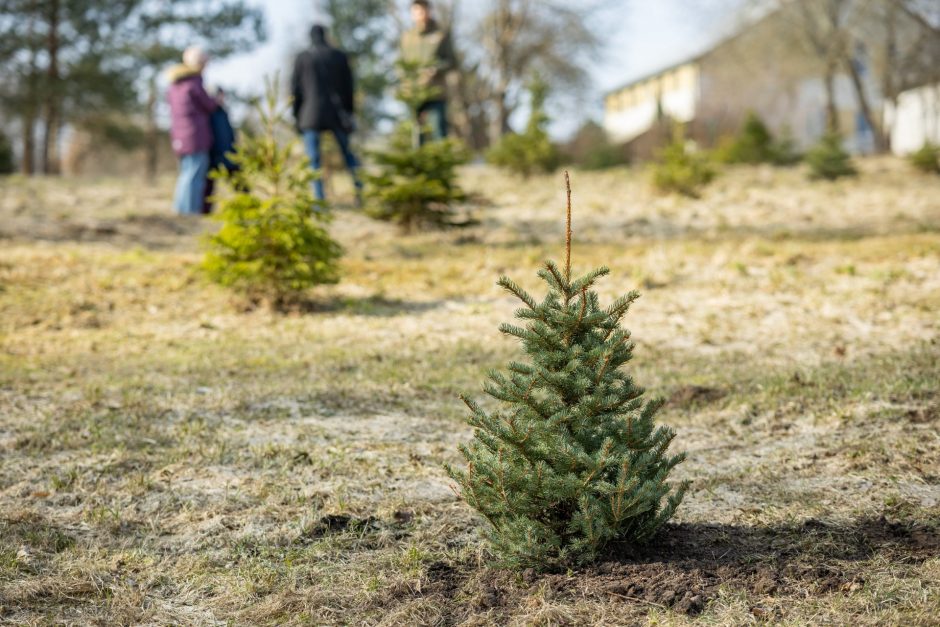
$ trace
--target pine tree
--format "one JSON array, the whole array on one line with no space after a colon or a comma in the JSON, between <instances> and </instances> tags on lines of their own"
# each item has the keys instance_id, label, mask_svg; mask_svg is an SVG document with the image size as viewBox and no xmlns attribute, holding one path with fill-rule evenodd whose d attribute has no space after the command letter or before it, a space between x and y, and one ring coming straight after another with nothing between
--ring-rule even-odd
<instances>
[{"instance_id":1,"label":"pine tree","mask_svg":"<svg viewBox=\"0 0 940 627\"><path fill-rule=\"evenodd\" d=\"M675 434L668 427L655 427L653 418L662 401L642 401L643 391L621 367L632 357L633 343L620 322L639 293L631 292L602 309L593 285L610 271L605 266L572 281L570 267L570 186L565 271L548 261L538 274L548 284L548 293L540 303L506 276L497 283L524 303L515 314L526 326L502 325L499 331L520 340L528 362L509 362L507 373L492 371L483 391L501 403L500 409L490 414L469 398L462 398L471 411L467 421L475 429L473 441L459 448L467 463L466 469L447 468L448 474L459 484L463 498L490 522L489 537L493 548L507 565L541 567L592 560L611 541L643 542L649 539L679 506L688 485L673 486L666 481L671 470L684 459L684 454L669 456L665 453Z\"/></svg>"},{"instance_id":2,"label":"pine tree","mask_svg":"<svg viewBox=\"0 0 940 627\"><path fill-rule=\"evenodd\" d=\"M268 300L274 306L286 305L313 285L335 283L339 280L337 262L342 250L322 226L330 220L325 206L315 199L311 184L316 174L305 157L297 158L297 140L283 142L279 137L290 130L283 108L278 105L276 82L271 83L263 106L258 107L261 129L258 134L244 136L236 153L229 157L238 169L221 172L221 178L231 186L232 193L222 198L215 219L223 224L218 232L205 238L206 252L203 267L211 279L223 285L230 286L251 298Z\"/></svg>"},{"instance_id":3,"label":"pine tree","mask_svg":"<svg viewBox=\"0 0 940 627\"><path fill-rule=\"evenodd\" d=\"M529 84L531 111L527 126L522 134L511 133L503 137L498 144L490 149L487 154L488 161L496 166L504 167L517 174L527 178L536 172L552 173L559 166L559 155L549 136L547 129L550 120L545 111L545 104L548 94L548 84L536 74Z\"/></svg>"},{"instance_id":4,"label":"pine tree","mask_svg":"<svg viewBox=\"0 0 940 627\"><path fill-rule=\"evenodd\" d=\"M772 162L773 158L773 148L774 138L764 122L755 112L750 112L746 118L741 128L733 141L722 154L723 160L729 163L757 164Z\"/></svg>"},{"instance_id":5,"label":"pine tree","mask_svg":"<svg viewBox=\"0 0 940 627\"><path fill-rule=\"evenodd\" d=\"M920 171L926 174L940 174L940 146L927 142L921 148L914 152L908 157L911 164Z\"/></svg>"},{"instance_id":6,"label":"pine tree","mask_svg":"<svg viewBox=\"0 0 940 627\"><path fill-rule=\"evenodd\" d=\"M839 178L856 176L858 172L854 165L850 156L844 149L842 145L842 137L837 133L827 133L821 139L806 155L806 161L810 167L810 179L815 179L835 180Z\"/></svg>"},{"instance_id":7,"label":"pine tree","mask_svg":"<svg viewBox=\"0 0 940 627\"><path fill-rule=\"evenodd\" d=\"M376 219L394 222L409 232L418 227L438 227L458 225L453 209L453 203L466 199L466 194L458 185L456 168L469 160L469 154L459 141L451 138L435 141L422 141L423 128L418 113L420 105L436 96L433 89L421 86L419 79L422 67L413 63L399 62L402 81L399 91L399 97L407 107L410 115L398 127L392 137L387 150L373 152L372 156L379 169L378 174L366 176L369 205L367 212Z\"/></svg>"},{"instance_id":8,"label":"pine tree","mask_svg":"<svg viewBox=\"0 0 940 627\"><path fill-rule=\"evenodd\" d=\"M785 132L781 139L776 138L758 114L752 111L747 116L737 134L721 144L716 151L717 158L724 163L737 164L770 164L780 166L789 166L799 162L802 157L796 150L792 139Z\"/></svg>"},{"instance_id":9,"label":"pine tree","mask_svg":"<svg viewBox=\"0 0 940 627\"><path fill-rule=\"evenodd\" d=\"M668 193L678 193L693 198L699 198L702 188L711 182L717 175L717 170L708 154L695 150L686 140L680 125L674 127L672 141L659 152L653 171L653 184L658 190Z\"/></svg>"}]
</instances>

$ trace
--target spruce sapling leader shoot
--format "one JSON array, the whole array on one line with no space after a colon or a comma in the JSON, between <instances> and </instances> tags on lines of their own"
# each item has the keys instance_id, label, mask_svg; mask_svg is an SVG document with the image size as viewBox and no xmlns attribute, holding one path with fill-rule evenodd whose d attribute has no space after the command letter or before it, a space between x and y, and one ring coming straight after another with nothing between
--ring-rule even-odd
<instances>
[{"instance_id":1,"label":"spruce sapling leader shoot","mask_svg":"<svg viewBox=\"0 0 940 627\"><path fill-rule=\"evenodd\" d=\"M566 172L567 202L566 255L563 273L551 260L537 273L548 285L548 293L540 303L506 276L497 282L525 305L515 312L525 327L503 324L499 331L520 339L527 362L509 362L506 372L491 371L483 391L500 402L500 408L489 414L469 398L461 397L470 409L468 420L475 430L472 442L459 448L467 462L465 469L446 468L449 475L459 484L462 497L488 520L490 545L506 565L540 567L593 560L609 541L644 542L676 511L688 485L667 483L668 474L686 456L666 454L675 432L664 426L656 427L652 419L662 400L643 401L643 391L621 367L633 356L629 332L619 324L638 294L634 290L603 309L593 288L595 281L610 272L605 266L575 280L571 279L571 193Z\"/></svg>"}]
</instances>

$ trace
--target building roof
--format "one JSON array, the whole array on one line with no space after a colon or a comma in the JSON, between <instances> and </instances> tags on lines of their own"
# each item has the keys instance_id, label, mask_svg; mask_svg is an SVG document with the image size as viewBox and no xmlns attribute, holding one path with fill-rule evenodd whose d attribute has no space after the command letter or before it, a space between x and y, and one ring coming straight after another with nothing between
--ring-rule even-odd
<instances>
[{"instance_id":1,"label":"building roof","mask_svg":"<svg viewBox=\"0 0 940 627\"><path fill-rule=\"evenodd\" d=\"M707 51L684 59L683 61L676 62L652 72L648 72L642 75L604 93L605 98L609 96L667 73L686 65L697 62L709 52Z\"/></svg>"},{"instance_id":2,"label":"building roof","mask_svg":"<svg viewBox=\"0 0 940 627\"><path fill-rule=\"evenodd\" d=\"M729 35L720 38L705 47L697 53L689 56L680 61L672 63L655 71L646 73L604 93L604 98L616 93L672 71L686 65L699 62L715 50L741 36L744 32L778 12L779 8L772 8L765 11L754 18L750 19L746 25L739 28Z\"/></svg>"}]
</instances>

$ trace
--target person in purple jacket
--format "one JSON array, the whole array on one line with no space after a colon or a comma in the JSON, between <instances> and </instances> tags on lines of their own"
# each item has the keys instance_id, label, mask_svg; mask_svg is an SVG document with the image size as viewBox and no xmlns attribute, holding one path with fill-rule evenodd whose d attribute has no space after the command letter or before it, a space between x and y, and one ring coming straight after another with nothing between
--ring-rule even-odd
<instances>
[{"instance_id":1,"label":"person in purple jacket","mask_svg":"<svg viewBox=\"0 0 940 627\"><path fill-rule=\"evenodd\" d=\"M213 144L210 122L210 116L219 104L207 93L203 85L202 72L209 59L205 51L198 47L190 47L183 53L183 63L172 68L168 74L170 85L168 94L171 116L171 137L173 150L179 158L180 168L174 199L174 207L179 214L202 214L204 193L210 162L210 150Z\"/></svg>"}]
</instances>

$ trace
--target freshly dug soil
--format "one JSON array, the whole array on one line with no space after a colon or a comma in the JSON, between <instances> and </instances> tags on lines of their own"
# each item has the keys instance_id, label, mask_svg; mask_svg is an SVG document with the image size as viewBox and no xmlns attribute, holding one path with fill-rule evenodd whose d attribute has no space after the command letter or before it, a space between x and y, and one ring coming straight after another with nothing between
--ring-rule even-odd
<instances>
[{"instance_id":1,"label":"freshly dug soil","mask_svg":"<svg viewBox=\"0 0 940 627\"><path fill-rule=\"evenodd\" d=\"M800 525L775 528L701 524L669 524L645 547L614 546L604 559L588 567L564 574L489 570L481 572L470 565L432 564L427 571L427 585L422 587L420 595L437 595L449 601L458 596L475 598L477 610L489 610L497 617L504 608L507 615L535 590L556 599L589 598L620 600L629 604L667 608L688 615L700 614L722 585L747 592L752 597L772 597L792 594L800 590L813 594L849 592L864 582L864 573L854 565L879 553L890 553L912 564L940 554L940 535L937 528L903 524L882 518L863 519L845 527L811 519ZM755 606L755 615L764 616L765 610Z\"/></svg>"}]
</instances>

